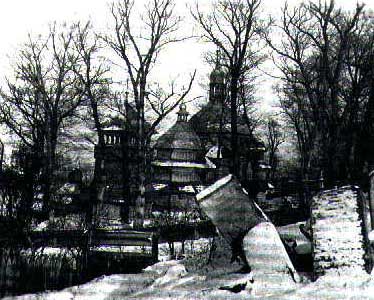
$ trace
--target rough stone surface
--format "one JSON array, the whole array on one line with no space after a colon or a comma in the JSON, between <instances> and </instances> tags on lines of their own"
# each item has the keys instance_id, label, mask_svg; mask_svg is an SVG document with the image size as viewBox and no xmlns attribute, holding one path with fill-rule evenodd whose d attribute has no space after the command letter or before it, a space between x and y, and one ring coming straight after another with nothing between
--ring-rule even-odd
<instances>
[{"instance_id":1,"label":"rough stone surface","mask_svg":"<svg viewBox=\"0 0 374 300\"><path fill-rule=\"evenodd\" d=\"M262 222L250 230L243 239L243 249L247 260L251 268L251 272L255 280L264 276L276 276L276 278L287 278L289 281L298 282L300 279L292 263L282 242L276 229L272 223L268 222ZM287 273L290 276L286 276Z\"/></svg>"},{"instance_id":2,"label":"rough stone surface","mask_svg":"<svg viewBox=\"0 0 374 300\"><path fill-rule=\"evenodd\" d=\"M358 193L354 188L349 186L326 191L323 192L313 198L311 208L312 233L313 241L314 269L315 277L331 274L336 274L336 272L347 273L365 273L364 246L364 239L362 231L363 221L359 211L359 200Z\"/></svg>"}]
</instances>

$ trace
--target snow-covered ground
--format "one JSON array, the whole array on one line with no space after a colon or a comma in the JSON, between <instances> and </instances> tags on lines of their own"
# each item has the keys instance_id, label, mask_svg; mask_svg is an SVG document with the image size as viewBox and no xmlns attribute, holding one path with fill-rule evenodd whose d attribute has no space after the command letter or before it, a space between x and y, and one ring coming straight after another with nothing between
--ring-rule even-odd
<instances>
[{"instance_id":1,"label":"snow-covered ground","mask_svg":"<svg viewBox=\"0 0 374 300\"><path fill-rule=\"evenodd\" d=\"M58 292L50 292L21 296L14 298L19 300L60 299L166 299L275 299L299 300L308 299L374 299L374 281L370 277L357 279L353 283L349 276L340 279L322 278L314 283L286 284L283 279L280 285L277 278L265 278L260 282L252 282L250 274L238 274L226 269L212 269L206 274L188 271L181 261L168 261L159 263L145 270L142 274L130 275L114 275L101 277L81 286L71 287ZM222 288L232 288L233 292ZM245 288L239 292L241 287ZM237 286L238 291L234 291Z\"/></svg>"},{"instance_id":2,"label":"snow-covered ground","mask_svg":"<svg viewBox=\"0 0 374 300\"><path fill-rule=\"evenodd\" d=\"M193 254L187 256L182 260L163 261L147 268L140 274L127 274L104 276L93 280L83 285L67 288L61 291L25 295L6 299L28 300L51 299L74 299L85 300L93 299L97 300L104 299L233 299L272 299L283 300L326 299L340 300L345 299L374 299L374 277L364 273L353 274L347 271L322 277L315 282L311 282L304 278L300 283L295 283L288 274L276 273L253 277L252 273L246 274L237 272L241 266L237 263L230 264L230 250L224 240L216 238L216 249L211 256L212 260L208 263L210 243L202 240L195 243L189 251L194 250ZM291 227L283 229L283 233L292 232Z\"/></svg>"}]
</instances>

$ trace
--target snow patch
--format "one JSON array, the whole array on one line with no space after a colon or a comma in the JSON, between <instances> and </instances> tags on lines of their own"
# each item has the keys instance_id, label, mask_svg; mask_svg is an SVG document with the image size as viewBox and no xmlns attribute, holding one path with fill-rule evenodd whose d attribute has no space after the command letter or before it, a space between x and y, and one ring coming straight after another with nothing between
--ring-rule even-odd
<instances>
[{"instance_id":1,"label":"snow patch","mask_svg":"<svg viewBox=\"0 0 374 300\"><path fill-rule=\"evenodd\" d=\"M165 274L165 275L155 280L155 281L152 286L156 288L175 282L181 278L185 277L187 274L187 272L185 268L182 264L178 264L169 268Z\"/></svg>"},{"instance_id":2,"label":"snow patch","mask_svg":"<svg viewBox=\"0 0 374 300\"><path fill-rule=\"evenodd\" d=\"M230 174L226 176L217 181L213 184L206 188L196 195L197 202L198 201L200 201L209 195L232 180L233 176L234 175Z\"/></svg>"},{"instance_id":3,"label":"snow patch","mask_svg":"<svg viewBox=\"0 0 374 300\"><path fill-rule=\"evenodd\" d=\"M374 230L370 231L370 233L368 235L368 237L369 241L373 243L374 241Z\"/></svg>"},{"instance_id":4,"label":"snow patch","mask_svg":"<svg viewBox=\"0 0 374 300\"><path fill-rule=\"evenodd\" d=\"M170 161L154 161L153 160L152 165L162 167L173 167L192 168L203 169L207 168L211 168L209 165L201 163L188 162Z\"/></svg>"},{"instance_id":5,"label":"snow patch","mask_svg":"<svg viewBox=\"0 0 374 300\"><path fill-rule=\"evenodd\" d=\"M269 276L273 275L286 282L299 282L300 278L293 266L293 265L282 242L274 225L269 222L262 222L257 225L247 233L243 240L243 248L248 262L251 268L254 279L256 281L258 277Z\"/></svg>"}]
</instances>

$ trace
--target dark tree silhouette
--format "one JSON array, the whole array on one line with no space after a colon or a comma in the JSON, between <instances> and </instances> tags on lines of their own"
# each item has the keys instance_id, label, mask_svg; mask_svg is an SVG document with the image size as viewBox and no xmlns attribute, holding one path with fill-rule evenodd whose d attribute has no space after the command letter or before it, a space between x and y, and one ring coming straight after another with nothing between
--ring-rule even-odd
<instances>
[{"instance_id":1,"label":"dark tree silhouette","mask_svg":"<svg viewBox=\"0 0 374 300\"><path fill-rule=\"evenodd\" d=\"M261 42L259 33L262 29L262 24L259 18L261 0L218 0L213 3L212 11L206 13L201 10L197 2L195 8L191 10L192 15L202 30L202 38L216 45L220 51L223 57L223 61L228 73L228 87L230 100L231 122L232 171L235 175L239 174L238 138L237 131L238 108L240 97L240 88L242 81L250 72L254 72L264 59L259 50Z\"/></svg>"},{"instance_id":2,"label":"dark tree silhouette","mask_svg":"<svg viewBox=\"0 0 374 300\"><path fill-rule=\"evenodd\" d=\"M278 157L277 153L279 150L279 146L285 141L281 126L279 122L273 117L269 117L265 122L265 142L267 150L268 156L268 162L271 168L270 174L268 174L270 180L273 180L278 166Z\"/></svg>"},{"instance_id":3,"label":"dark tree silhouette","mask_svg":"<svg viewBox=\"0 0 374 300\"><path fill-rule=\"evenodd\" d=\"M174 13L174 1L170 0L152 0L147 3L142 14L138 17L133 10L134 5L134 1L128 0L121 0L111 5L111 11L114 22L113 36L108 35L103 37L106 42L123 61L125 64L126 74L129 79L130 83L133 101L135 105L137 116L138 149L139 173L139 196L136 201L138 214L136 224L138 226L142 226L145 185L146 178L147 144L150 140L150 135L153 134L158 124L186 97L190 90L195 77L195 72L191 77L185 89L178 93L174 89L173 84L171 91L166 93L160 93L151 90L149 79L152 68L156 63L161 52L168 45L183 41L186 37L178 37L177 32L182 19ZM145 119L145 112L146 105L150 106L156 115L156 119L152 125L150 131L146 132ZM136 28L134 24L139 24L140 19L141 28Z\"/></svg>"},{"instance_id":4,"label":"dark tree silhouette","mask_svg":"<svg viewBox=\"0 0 374 300\"><path fill-rule=\"evenodd\" d=\"M319 169L323 171L326 180L331 183L353 176L356 162L358 141L357 137L360 131L361 113L366 110L363 104L368 102L367 89L371 89L362 79L364 65L356 59L369 58L367 53L360 58L361 53L357 52L357 45L365 43L366 50L372 49L370 43L364 42L370 34L367 27L371 21L365 19L363 5L358 5L352 13L346 12L336 7L334 1L314 3L310 2L291 8L286 4L282 11L280 23L275 25L275 32L281 35L281 43L270 39L270 35L264 35L275 54L274 61L281 72L283 84L281 88L282 96L281 106L297 132L303 172L306 177L309 169Z\"/></svg>"},{"instance_id":5,"label":"dark tree silhouette","mask_svg":"<svg viewBox=\"0 0 374 300\"><path fill-rule=\"evenodd\" d=\"M68 120L74 116L77 108L83 101L83 88L74 70L79 58L73 47L73 38L76 30L75 26L69 27L63 25L61 29L54 23L50 28L48 35L34 38L30 35L28 40L19 51L13 70L14 76L6 81L6 86L1 90L0 119L21 141L27 147L31 153L37 154L36 160L43 158L43 182L44 206L48 209L52 194L54 172L57 164L56 150L61 129Z\"/></svg>"}]
</instances>

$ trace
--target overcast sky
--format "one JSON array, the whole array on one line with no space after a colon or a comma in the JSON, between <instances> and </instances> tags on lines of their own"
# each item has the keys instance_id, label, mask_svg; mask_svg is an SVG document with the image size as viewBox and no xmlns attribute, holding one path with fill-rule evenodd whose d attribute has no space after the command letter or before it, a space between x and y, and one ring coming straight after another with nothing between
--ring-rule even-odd
<instances>
[{"instance_id":1,"label":"overcast sky","mask_svg":"<svg viewBox=\"0 0 374 300\"><path fill-rule=\"evenodd\" d=\"M48 24L54 21L60 22L92 19L95 29L104 32L111 20L108 6L109 1L104 0L12 0L10 1L1 1L0 8L0 37L1 41L0 54L0 80L9 70L9 61L8 57L13 55L21 43L25 41L28 33L38 34L44 31L48 28ZM163 67L165 71L161 76L168 76L172 73L179 73L184 74L190 72L197 67L199 79L205 76L208 71L203 60L203 52L207 50L206 45L196 44L196 41L190 41L178 47L178 46L168 49L167 54L163 60ZM265 13L276 15L284 2L283 0L263 0L263 9ZM177 0L177 8L179 13L187 15L185 26L186 30L192 27L191 21L186 6L195 2L195 0ZM336 0L337 4L349 9L354 8L356 1L348 0ZM374 7L374 0L367 0L367 7ZM200 0L198 4L211 3L211 0ZM288 0L292 4L299 2L299 0ZM145 0L136 0L137 3L141 2L145 2Z\"/></svg>"},{"instance_id":2,"label":"overcast sky","mask_svg":"<svg viewBox=\"0 0 374 300\"><path fill-rule=\"evenodd\" d=\"M3 0L0 5L0 85L5 75L9 72L9 56L12 57L22 43L26 41L28 33L37 34L45 32L48 28L48 24L54 21L61 22L67 22L80 20L85 21L91 19L96 31L105 31L111 21L109 6L110 1L104 0L13 0L7 1ZM199 84L206 82L209 69L203 58L204 52L208 49L206 44L197 43L194 39L181 45L169 48L162 57L162 63L159 67L156 76L161 79L176 77L178 74L185 75L192 71L196 68L198 72L192 95L196 96L205 93ZM276 99L271 89L273 81L268 78L264 77L258 86L258 94L262 99L266 107ZM178 13L187 16L182 29L190 30L193 25L187 8L187 4L193 4L196 0L176 0ZM283 0L263 0L263 10L265 14L277 15L284 2ZM336 0L336 4L350 10L355 7L356 1L346 0ZM374 0L366 0L366 7L374 9ZM200 5L211 3L211 0L199 0ZM300 2L299 0L288 0L291 5ZM146 0L136 0L137 4Z\"/></svg>"}]
</instances>

